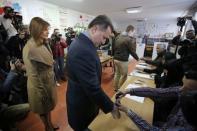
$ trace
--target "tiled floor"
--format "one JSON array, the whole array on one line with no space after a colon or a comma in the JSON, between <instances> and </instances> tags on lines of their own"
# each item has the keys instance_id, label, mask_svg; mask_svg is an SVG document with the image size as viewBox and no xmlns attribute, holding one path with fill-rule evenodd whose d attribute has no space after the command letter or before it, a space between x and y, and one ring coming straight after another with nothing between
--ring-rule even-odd
<instances>
[{"instance_id":1,"label":"tiled floor","mask_svg":"<svg viewBox=\"0 0 197 131\"><path fill-rule=\"evenodd\" d=\"M57 131L74 131L69 127L67 119L66 106L65 97L67 86L66 87L67 82L63 82L60 87L55 87L57 88L58 96L58 102L56 107L55 108L52 112L52 120L53 124L58 126L61 128ZM17 124L19 128L19 131L44 131L44 127L41 121L37 115L31 112L30 112L25 120L22 121ZM111 67L105 67L104 69L103 67L102 82L102 87L109 97L111 97L113 96L115 92L113 90L113 76L114 78L113 72ZM129 72L132 70L136 63L137 62L132 61L129 65Z\"/></svg>"}]
</instances>

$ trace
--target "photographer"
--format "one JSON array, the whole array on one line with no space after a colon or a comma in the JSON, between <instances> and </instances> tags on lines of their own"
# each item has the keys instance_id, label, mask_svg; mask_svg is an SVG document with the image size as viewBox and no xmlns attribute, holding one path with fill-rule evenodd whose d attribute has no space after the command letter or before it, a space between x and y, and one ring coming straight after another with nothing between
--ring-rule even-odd
<instances>
[{"instance_id":1,"label":"photographer","mask_svg":"<svg viewBox=\"0 0 197 131\"><path fill-rule=\"evenodd\" d=\"M14 12L13 20L13 24L17 31L19 29L23 26L22 19L23 21L23 18L18 12Z\"/></svg>"},{"instance_id":2,"label":"photographer","mask_svg":"<svg viewBox=\"0 0 197 131\"><path fill-rule=\"evenodd\" d=\"M5 45L9 52L9 56L11 57L15 57L19 59L22 59L22 52L24 45L25 47L25 43L26 43L28 38L26 38L27 36L25 32L25 28L23 27L22 27L18 30L18 34L15 34L17 35L11 37L7 42Z\"/></svg>"},{"instance_id":3,"label":"photographer","mask_svg":"<svg viewBox=\"0 0 197 131\"><path fill-rule=\"evenodd\" d=\"M9 97L13 89L14 85L18 79L19 75L18 71L22 69L22 66L19 60L14 61L16 62L12 61L11 60L10 65L11 69L9 73L7 73L2 69L0 67L0 129L2 129L4 131L9 131L12 126L13 126L15 122L22 119L28 114L29 110L29 104L25 103L26 104L19 104L9 105L8 100L9 102Z\"/></svg>"},{"instance_id":4,"label":"photographer","mask_svg":"<svg viewBox=\"0 0 197 131\"><path fill-rule=\"evenodd\" d=\"M57 37L60 33L59 29L56 28L56 30L55 28L51 36L51 44L54 45L52 44L56 43Z\"/></svg>"},{"instance_id":5,"label":"photographer","mask_svg":"<svg viewBox=\"0 0 197 131\"><path fill-rule=\"evenodd\" d=\"M195 34L194 30L188 30L186 33L186 39L180 42L180 44L183 46L178 50L178 54L182 57L187 56L189 50L188 49L191 45L192 47L192 44L195 38Z\"/></svg>"},{"instance_id":6,"label":"photographer","mask_svg":"<svg viewBox=\"0 0 197 131\"><path fill-rule=\"evenodd\" d=\"M67 33L65 34L66 38L66 42L68 46L68 49L69 47L76 35L76 34L73 30L73 28L69 27L68 26Z\"/></svg>"},{"instance_id":7,"label":"photographer","mask_svg":"<svg viewBox=\"0 0 197 131\"><path fill-rule=\"evenodd\" d=\"M66 80L65 76L64 75L64 50L67 46L67 45L66 41L62 38L62 35L58 33L57 28L56 31L54 29L54 34L51 36L53 36L52 41L53 42L52 45L52 49L53 55L55 62L55 73L57 81L57 86L60 86L58 82L62 79L62 80Z\"/></svg>"},{"instance_id":8,"label":"photographer","mask_svg":"<svg viewBox=\"0 0 197 131\"><path fill-rule=\"evenodd\" d=\"M4 28L7 32L7 36L6 40L8 40L11 36L15 36L17 33L17 31L13 24L14 9L10 8L12 7L7 6L5 7L4 8L4 13L1 17L0 15L0 23Z\"/></svg>"},{"instance_id":9,"label":"photographer","mask_svg":"<svg viewBox=\"0 0 197 131\"><path fill-rule=\"evenodd\" d=\"M12 69L14 65L14 70L17 74L17 76L14 80L10 81L9 80L10 86L10 90L7 94L3 94L7 97L7 102L9 105L13 105L27 102L27 79L25 75L24 76L25 67L23 63L22 64L20 60L16 58L12 58L10 61L10 65L12 64L12 67L11 65L10 67L12 71ZM4 70L1 67L1 73L2 79L3 81L6 77L8 73Z\"/></svg>"}]
</instances>

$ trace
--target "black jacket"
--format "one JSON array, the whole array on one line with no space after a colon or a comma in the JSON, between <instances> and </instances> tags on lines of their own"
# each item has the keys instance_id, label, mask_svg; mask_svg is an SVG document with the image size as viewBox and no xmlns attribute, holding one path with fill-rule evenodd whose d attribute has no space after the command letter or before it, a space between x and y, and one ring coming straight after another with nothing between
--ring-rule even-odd
<instances>
[{"instance_id":1,"label":"black jacket","mask_svg":"<svg viewBox=\"0 0 197 131\"><path fill-rule=\"evenodd\" d=\"M6 45L5 45L9 52L10 57L15 57L21 59L22 59L22 52L24 45L25 47L25 42L22 38L21 40L18 35L14 35L16 36L12 36L7 42Z\"/></svg>"}]
</instances>

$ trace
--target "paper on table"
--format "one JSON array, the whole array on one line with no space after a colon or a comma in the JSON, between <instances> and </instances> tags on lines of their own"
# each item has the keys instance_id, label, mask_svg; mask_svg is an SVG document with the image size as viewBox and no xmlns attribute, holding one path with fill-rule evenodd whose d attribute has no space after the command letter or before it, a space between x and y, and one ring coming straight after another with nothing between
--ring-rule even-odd
<instances>
[{"instance_id":1,"label":"paper on table","mask_svg":"<svg viewBox=\"0 0 197 131\"><path fill-rule=\"evenodd\" d=\"M124 97L126 97L135 101L142 103L144 102L144 97L132 96L128 94ZM130 84L124 89L136 88L141 87L141 86L134 84Z\"/></svg>"},{"instance_id":2,"label":"paper on table","mask_svg":"<svg viewBox=\"0 0 197 131\"><path fill-rule=\"evenodd\" d=\"M148 79L153 79L155 78L150 76L152 75L144 73L140 73L136 71L134 71L129 74L135 76L136 76Z\"/></svg>"},{"instance_id":3,"label":"paper on table","mask_svg":"<svg viewBox=\"0 0 197 131\"><path fill-rule=\"evenodd\" d=\"M137 68L146 69L150 69L152 68L146 65L142 65L138 64L136 66Z\"/></svg>"},{"instance_id":4,"label":"paper on table","mask_svg":"<svg viewBox=\"0 0 197 131\"><path fill-rule=\"evenodd\" d=\"M140 63L137 64L139 65L148 66L148 64L144 62L140 62Z\"/></svg>"}]
</instances>

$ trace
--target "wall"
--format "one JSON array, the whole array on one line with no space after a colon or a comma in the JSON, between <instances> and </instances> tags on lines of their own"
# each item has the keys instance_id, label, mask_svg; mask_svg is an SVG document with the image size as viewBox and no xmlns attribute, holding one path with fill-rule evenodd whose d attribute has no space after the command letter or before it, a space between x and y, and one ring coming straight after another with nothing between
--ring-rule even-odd
<instances>
[{"instance_id":1,"label":"wall","mask_svg":"<svg viewBox=\"0 0 197 131\"><path fill-rule=\"evenodd\" d=\"M126 22L116 23L117 27L116 26L116 30L120 32L125 31L126 27L131 24L132 25L136 28L137 26L137 21L129 21L131 22Z\"/></svg>"},{"instance_id":2,"label":"wall","mask_svg":"<svg viewBox=\"0 0 197 131\"><path fill-rule=\"evenodd\" d=\"M36 17L41 17L50 23L51 27L50 34L52 33L54 28L59 28L61 33L64 33L64 28L76 26L75 25L78 23L87 27L88 23L95 17L93 16L72 10L55 5L40 1L41 0L3 0L3 3L1 3L1 6L10 6L22 14L23 18L23 23L25 24L29 24L32 18L38 16Z\"/></svg>"},{"instance_id":3,"label":"wall","mask_svg":"<svg viewBox=\"0 0 197 131\"><path fill-rule=\"evenodd\" d=\"M88 25L94 17L94 16L83 13L69 9L68 10L68 19L69 17L68 22L68 26L74 27L77 23L83 24L83 25L87 27Z\"/></svg>"},{"instance_id":4,"label":"wall","mask_svg":"<svg viewBox=\"0 0 197 131\"><path fill-rule=\"evenodd\" d=\"M45 20L50 23L50 36L55 28L60 28L60 17L59 10L58 6L52 4L48 4L48 3L36 0L32 1L22 0L18 0L21 2L22 8L22 15L24 20L24 24L29 24L32 18L37 16L41 17Z\"/></svg>"},{"instance_id":5,"label":"wall","mask_svg":"<svg viewBox=\"0 0 197 131\"><path fill-rule=\"evenodd\" d=\"M88 23L94 18L94 16L68 9L51 4L46 3L39 0L4 0L3 4L14 6L17 10L21 11L24 20L24 24L29 24L30 21L33 17L38 16L43 18L48 21L51 25L51 31L49 32L52 32L54 28L60 28L61 33L65 33L63 29L70 26L73 27L77 24L81 26L87 27ZM135 26L136 28L136 32L139 35L143 37L144 34L150 34L150 37L161 37L163 34L168 33L173 33L175 37L178 30L178 29L176 25L176 20L174 21L150 21L149 20L140 22L135 21L120 23L114 23L116 31L124 31L127 25L131 24Z\"/></svg>"},{"instance_id":6,"label":"wall","mask_svg":"<svg viewBox=\"0 0 197 131\"><path fill-rule=\"evenodd\" d=\"M150 34L150 37L161 37L163 34L168 33L173 33L174 35L175 36L178 30L178 28L176 24L176 20L174 21L152 21L146 20L148 21L142 21L140 22L134 21L122 23L118 23L119 27L118 26L118 30L123 31L125 30L127 25L131 24L131 25L135 26L136 30L136 32L138 35L142 34L140 35L146 34Z\"/></svg>"},{"instance_id":7,"label":"wall","mask_svg":"<svg viewBox=\"0 0 197 131\"><path fill-rule=\"evenodd\" d=\"M194 17L195 19L196 21L197 19L197 12L196 12Z\"/></svg>"}]
</instances>

